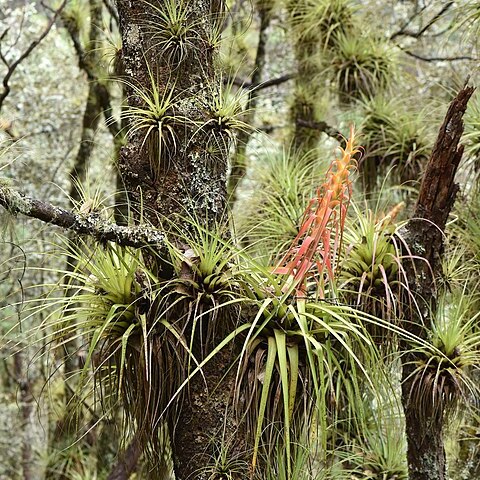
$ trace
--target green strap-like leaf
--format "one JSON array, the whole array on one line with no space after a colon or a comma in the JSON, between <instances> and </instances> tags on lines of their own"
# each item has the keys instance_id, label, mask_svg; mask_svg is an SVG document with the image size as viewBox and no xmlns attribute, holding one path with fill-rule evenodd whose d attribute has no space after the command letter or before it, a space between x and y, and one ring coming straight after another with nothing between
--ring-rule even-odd
<instances>
[{"instance_id":1,"label":"green strap-like leaf","mask_svg":"<svg viewBox=\"0 0 480 480\"><path fill-rule=\"evenodd\" d=\"M276 328L274 331L276 343L282 390L284 413L284 423L285 445L287 461L287 466L288 478L291 478L291 459L290 430L290 416L289 412L290 408L290 397L291 393L289 390L288 367L289 363L287 357L286 333Z\"/></svg>"},{"instance_id":2,"label":"green strap-like leaf","mask_svg":"<svg viewBox=\"0 0 480 480\"><path fill-rule=\"evenodd\" d=\"M277 344L274 337L270 336L268 339L268 351L261 397L257 422L257 428L255 436L252 464L252 471L255 471L258 455L258 451L266 408L269 397L269 393L277 352Z\"/></svg>"}]
</instances>

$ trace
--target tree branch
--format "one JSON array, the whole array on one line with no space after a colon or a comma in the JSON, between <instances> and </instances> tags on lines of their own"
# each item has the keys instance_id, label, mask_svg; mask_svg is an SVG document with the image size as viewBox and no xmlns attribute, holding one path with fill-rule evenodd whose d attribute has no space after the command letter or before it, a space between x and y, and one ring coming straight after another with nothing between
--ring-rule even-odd
<instances>
[{"instance_id":1,"label":"tree branch","mask_svg":"<svg viewBox=\"0 0 480 480\"><path fill-rule=\"evenodd\" d=\"M8 67L7 73L3 78L2 85L3 83L3 90L0 94L0 111L4 101L9 94L10 90L9 81L14 72L21 62L27 58L32 52L43 40L47 36L54 24L60 14L64 8L68 0L63 0L63 1L59 8L58 8L45 29L41 35L29 45L25 51L12 63L7 62L5 58L2 55L2 60Z\"/></svg>"},{"instance_id":2,"label":"tree branch","mask_svg":"<svg viewBox=\"0 0 480 480\"><path fill-rule=\"evenodd\" d=\"M248 86L248 88L257 91L274 86L276 86L295 78L295 74L285 74L283 76L265 81L260 83L253 83Z\"/></svg>"},{"instance_id":3,"label":"tree branch","mask_svg":"<svg viewBox=\"0 0 480 480\"><path fill-rule=\"evenodd\" d=\"M265 89L270 87L279 85L288 81L295 78L296 75L292 73L289 73L273 79L267 80L263 82L249 82L236 77L232 79L227 77L224 82L226 84L230 83L236 86L241 87L247 90L252 90L257 91Z\"/></svg>"},{"instance_id":4,"label":"tree branch","mask_svg":"<svg viewBox=\"0 0 480 480\"><path fill-rule=\"evenodd\" d=\"M409 50L405 49L399 45L396 46L401 49L405 54L419 60L427 62L435 62L446 61L450 62L467 60L468 61L479 61L479 59L474 57L468 56L463 56L441 57L425 57L421 55L415 53Z\"/></svg>"},{"instance_id":5,"label":"tree branch","mask_svg":"<svg viewBox=\"0 0 480 480\"><path fill-rule=\"evenodd\" d=\"M128 246L139 248L147 246L158 247L164 245L165 236L162 232L156 229L140 226L130 227L120 226L105 220L98 213L82 214L73 212L27 196L22 193L0 183L0 205L13 215L22 214L62 228L70 230L78 234L91 236L100 242L111 241L123 246Z\"/></svg>"},{"instance_id":6,"label":"tree branch","mask_svg":"<svg viewBox=\"0 0 480 480\"><path fill-rule=\"evenodd\" d=\"M454 3L453 1L449 1L448 3L444 5L440 11L435 15L432 18L425 26L416 32L414 32L407 30L407 26L420 14L414 14L406 23L402 28L390 36L390 40L394 39L398 36L409 36L418 39L434 25L453 5ZM421 10L423 11L426 7Z\"/></svg>"},{"instance_id":7,"label":"tree branch","mask_svg":"<svg viewBox=\"0 0 480 480\"><path fill-rule=\"evenodd\" d=\"M345 137L340 131L324 122L318 122L308 121L301 119L297 119L296 122L297 126L314 129L314 130L318 130L333 138L343 144Z\"/></svg>"}]
</instances>

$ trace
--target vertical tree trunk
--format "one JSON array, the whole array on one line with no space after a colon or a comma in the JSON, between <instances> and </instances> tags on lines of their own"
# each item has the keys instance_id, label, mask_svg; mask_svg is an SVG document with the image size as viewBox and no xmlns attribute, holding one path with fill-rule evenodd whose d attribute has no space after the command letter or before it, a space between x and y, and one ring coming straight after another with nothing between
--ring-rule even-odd
<instances>
[{"instance_id":1,"label":"vertical tree trunk","mask_svg":"<svg viewBox=\"0 0 480 480\"><path fill-rule=\"evenodd\" d=\"M78 59L81 69L83 65L89 81L87 99L83 116L80 145L70 173L70 196L72 206L82 200L79 185L85 185L87 174L94 145L94 137L99 124L102 108L99 95L99 85L97 79L91 74L97 69L97 64L100 60L98 46L101 36L102 14L103 5L101 0L90 0L90 28L88 44L84 50L77 43L77 55L82 56ZM56 440L61 441L73 434L78 427L78 418L71 418L73 405L72 398L75 387L65 388L65 411L64 416L57 424ZM80 368L78 355L79 339L75 338L66 343L63 348L65 349L63 357L64 371L64 377L67 383ZM74 43L79 42L79 35L76 26L70 22L66 22L66 27ZM75 267L75 259L68 255L67 260L66 271L72 272ZM69 241L71 248L76 245L77 237L72 235Z\"/></svg>"},{"instance_id":2,"label":"vertical tree trunk","mask_svg":"<svg viewBox=\"0 0 480 480\"><path fill-rule=\"evenodd\" d=\"M295 86L293 94L293 100L290 113L293 125L293 131L291 141L294 150L300 154L304 154L317 147L320 138L322 133L320 129L311 128L312 125L321 120L317 113L318 93L321 89L315 80L322 71L317 62L313 61L318 51L324 47L316 42L305 41L301 38L294 38L294 49L297 72L295 79ZM292 27L295 21L296 9L300 6L307 3L304 1L300 2L293 0L287 3L289 18ZM307 8L306 5L302 8Z\"/></svg>"},{"instance_id":3,"label":"vertical tree trunk","mask_svg":"<svg viewBox=\"0 0 480 480\"><path fill-rule=\"evenodd\" d=\"M32 423L32 418L34 411L34 399L32 391L32 380L26 375L27 369L24 350L20 350L14 354L14 373L19 390L19 405L21 409L23 426L22 424L23 436L22 447L21 468L23 472L23 480L34 480L38 477L35 474L34 454L32 447L31 434L30 430Z\"/></svg>"},{"instance_id":4,"label":"vertical tree trunk","mask_svg":"<svg viewBox=\"0 0 480 480\"><path fill-rule=\"evenodd\" d=\"M406 226L403 236L410 250L404 254L425 258L429 262L419 261L405 262L406 277L409 281L409 287L414 297L418 302L417 307L409 310L410 317L403 322L403 329L423 339L427 339L427 332L431 325L436 306L436 288L434 280L441 270L440 258L443 252L443 234L449 213L453 206L458 186L454 182L455 174L463 153L463 148L459 143L463 130L462 118L474 89L466 86L451 103L439 133L420 188L419 197L413 217ZM402 357L402 400L405 413L408 453L409 480L446 480L445 455L443 440L443 415L427 416L424 412L420 414L414 401L416 391L422 387L420 382L415 382L415 363L418 359L418 353L410 350L407 345L402 345L406 352Z\"/></svg>"},{"instance_id":5,"label":"vertical tree trunk","mask_svg":"<svg viewBox=\"0 0 480 480\"><path fill-rule=\"evenodd\" d=\"M123 44L122 48L125 71L128 81L147 92L152 90L151 73L161 94L170 92L175 100L175 108L173 126L175 140L167 140L159 165L154 164L158 159L152 157L144 140L145 131L136 132L130 136L128 144L122 150L119 162L120 171L131 202L136 206L143 205L144 214L155 225L162 224L165 219L180 221L187 213L194 214L210 223L221 220L225 211L226 201L226 188L227 152L225 148L212 151L207 148L208 133L198 127L211 119L205 105L218 87L214 66L214 52L208 45L208 29L214 30L217 16L221 13L216 3L197 0L186 2L178 2L178 6L188 4L195 30L190 33L196 37L191 39L191 50L179 65L174 65L147 32L146 21L155 17L147 2L133 2L126 0L118 0L118 7ZM128 83L126 88L129 105L140 106L141 102ZM152 1L159 9L164 2Z\"/></svg>"},{"instance_id":6,"label":"vertical tree trunk","mask_svg":"<svg viewBox=\"0 0 480 480\"><path fill-rule=\"evenodd\" d=\"M200 225L213 227L224 220L226 205L226 184L228 135L213 129L212 99L220 87L214 65L214 51L208 40L222 13L223 2L196 0L175 2L176 8L188 8L188 20L193 26L181 61L176 61L172 52L166 52L162 43L155 40L148 28L147 20L158 18L158 10L166 7L163 1L144 2L127 0L117 0L123 44L122 50L126 79L126 90L129 107L143 106L137 90L148 93L155 89L162 95L171 95L170 122L160 154L145 141L145 130L130 131L128 143L120 153L119 168L133 209L154 225L161 225L168 230L172 222L181 230L188 231L192 226L184 219L191 215ZM212 449L211 440L216 439L224 432L227 439L234 439L237 426L230 415L227 419L224 413L230 402L232 382L235 374L231 372L224 378L230 359L227 353L215 356L204 368L203 377L198 375L191 380L176 425L170 425L173 430L172 446L177 480L200 479L206 474L200 472L211 460ZM157 268L159 276L167 280L172 273L163 265ZM194 345L193 349L198 359L202 359L199 346ZM208 394L215 389L215 399Z\"/></svg>"},{"instance_id":7,"label":"vertical tree trunk","mask_svg":"<svg viewBox=\"0 0 480 480\"><path fill-rule=\"evenodd\" d=\"M245 115L244 122L248 125L252 125L255 115L255 111L258 101L258 93L254 88L261 83L266 60L266 49L268 38L268 28L270 25L273 8L273 3L269 0L263 0L258 2L258 11L260 20L259 35L255 59L255 69L251 78L251 83L252 87L249 92L245 108ZM233 208L237 199L237 189L241 181L246 176L248 165L248 161L246 154L248 143L250 136L250 131L244 130L237 135L237 147L232 159L232 163L228 186L228 190L230 197L230 204Z\"/></svg>"}]
</instances>

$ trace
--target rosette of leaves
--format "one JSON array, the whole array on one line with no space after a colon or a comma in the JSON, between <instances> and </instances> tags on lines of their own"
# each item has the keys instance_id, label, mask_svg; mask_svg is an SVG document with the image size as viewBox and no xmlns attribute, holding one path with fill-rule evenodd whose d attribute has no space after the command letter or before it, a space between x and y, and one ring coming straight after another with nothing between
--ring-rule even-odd
<instances>
[{"instance_id":1,"label":"rosette of leaves","mask_svg":"<svg viewBox=\"0 0 480 480\"><path fill-rule=\"evenodd\" d=\"M409 107L405 101L398 98L389 98L383 95L379 95L372 98L363 97L360 103L364 116L360 128L362 136L365 152L360 168L364 178L366 188L373 191L377 185L379 179L383 179L388 173L392 182L401 183L413 180L418 180L429 157L432 143L430 130L424 112L415 110Z\"/></svg>"},{"instance_id":2,"label":"rosette of leaves","mask_svg":"<svg viewBox=\"0 0 480 480\"><path fill-rule=\"evenodd\" d=\"M202 221L193 217L184 218L187 229L181 229L176 225L171 226L176 230L173 241L169 244L170 256L175 273L174 279L166 284L164 292L168 297L168 301L163 301L166 309L170 309L169 303L175 305L181 299L186 300L189 306L182 322L189 327L185 330L190 336L186 341L191 345L199 345L205 356L215 339L222 338L229 332L234 331L238 315L234 307L242 302L237 279L239 267L238 262L239 252L232 241L227 225L221 224L205 228Z\"/></svg>"},{"instance_id":3,"label":"rosette of leaves","mask_svg":"<svg viewBox=\"0 0 480 480\"><path fill-rule=\"evenodd\" d=\"M168 84L163 91L158 86L156 77L147 64L150 84L149 88L144 88L128 81L122 81L132 93L129 104L122 109L121 117L127 124L127 136L132 137L140 135L142 139L141 147L146 149L150 156L152 170L156 174L162 166L169 167L170 160L177 148L177 129L185 126L192 122L183 116L178 114L179 94L175 90L175 84Z\"/></svg>"},{"instance_id":4,"label":"rosette of leaves","mask_svg":"<svg viewBox=\"0 0 480 480\"><path fill-rule=\"evenodd\" d=\"M152 3L146 0L141 0L149 6L151 10L151 15L143 20L143 26L147 34L149 34L152 45L149 50L159 54L164 57L169 65L178 66L196 49L195 39L197 38L197 30L201 28L201 24L192 14L193 10L188 6L188 2L184 0L166 0L159 3Z\"/></svg>"},{"instance_id":5,"label":"rosette of leaves","mask_svg":"<svg viewBox=\"0 0 480 480\"><path fill-rule=\"evenodd\" d=\"M399 204L385 216L377 218L372 211L361 212L357 205L353 204L354 217L350 217L344 232L345 254L341 261L340 285L348 301L353 303L366 312L385 318L394 318L397 311L399 294L401 266L401 256L398 250L398 240L394 236L397 229L394 220L398 212L404 205Z\"/></svg>"},{"instance_id":6,"label":"rosette of leaves","mask_svg":"<svg viewBox=\"0 0 480 480\"><path fill-rule=\"evenodd\" d=\"M294 467L292 460L294 445L309 432L309 425L316 424L325 448L330 419L335 416L335 399L346 398L337 394L347 382L350 386L349 393L354 396L358 394L359 377L368 378L366 362L376 357L375 348L364 326L365 316L361 311L335 301L336 259L341 247L341 238L351 192L350 174L355 165L356 148L353 131L339 157L332 162L323 182L308 203L304 211L297 234L274 268L261 266L245 255L246 267L239 277L240 288L250 300L252 313L239 362L236 395L238 414L244 415L247 432L254 444L252 467L253 473L261 458L270 458L274 447L282 449L285 455L287 478L291 478Z\"/></svg>"},{"instance_id":7,"label":"rosette of leaves","mask_svg":"<svg viewBox=\"0 0 480 480\"><path fill-rule=\"evenodd\" d=\"M397 60L396 53L393 47L387 40L377 37L370 33L360 34L356 32L337 34L335 48L329 57L330 64L325 70L331 73L335 80L341 101L348 103L364 95L371 97L385 89L392 82L397 66Z\"/></svg>"},{"instance_id":8,"label":"rosette of leaves","mask_svg":"<svg viewBox=\"0 0 480 480\"><path fill-rule=\"evenodd\" d=\"M297 42L298 46L303 46L307 51L311 51L313 46L324 48L335 48L338 35L343 34L353 29L355 8L352 2L348 0L305 0L295 1L289 0L287 4L289 11L294 35L298 38Z\"/></svg>"},{"instance_id":9,"label":"rosette of leaves","mask_svg":"<svg viewBox=\"0 0 480 480\"><path fill-rule=\"evenodd\" d=\"M467 409L470 399L478 398L479 390L477 381L480 362L480 335L479 320L480 314L477 307L477 298L468 294L465 288L452 292L443 292L439 298L437 311L428 336L428 342L413 347L416 355L415 369L412 374L413 382L409 401L413 404L418 412L418 419L430 418L432 422L441 422L452 419L461 402Z\"/></svg>"}]
</instances>

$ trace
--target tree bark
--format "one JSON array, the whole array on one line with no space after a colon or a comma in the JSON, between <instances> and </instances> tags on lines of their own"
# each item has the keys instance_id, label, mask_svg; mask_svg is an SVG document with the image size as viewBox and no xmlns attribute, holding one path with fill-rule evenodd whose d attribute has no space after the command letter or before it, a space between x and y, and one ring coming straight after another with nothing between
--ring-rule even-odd
<instances>
[{"instance_id":1,"label":"tree bark","mask_svg":"<svg viewBox=\"0 0 480 480\"><path fill-rule=\"evenodd\" d=\"M408 247L405 256L422 257L422 261L415 260L404 262L406 277L409 281L410 296L406 301L414 297L418 304L408 310L410 318L403 321L403 329L425 340L436 308L436 297L437 291L434 280L441 270L440 258L443 252L443 234L448 217L455 200L458 186L455 182L455 174L463 153L463 146L458 145L463 132L463 123L462 118L474 89L466 86L451 103L437 137L421 186L413 218L407 224L402 235ZM407 453L409 473L409 480L446 480L445 454L443 439L443 415L420 413L412 400L421 386L421 382L415 382L414 372L420 356L403 341L402 348L406 351L402 358L402 401L405 414L408 449Z\"/></svg>"},{"instance_id":2,"label":"tree bark","mask_svg":"<svg viewBox=\"0 0 480 480\"><path fill-rule=\"evenodd\" d=\"M258 101L258 90L254 87L260 85L266 61L266 49L268 38L268 28L270 24L273 6L267 2L265 6L260 1L258 6L259 12L260 24L259 35L255 59L255 68L251 80L252 87L249 91L247 101L245 107L245 116L244 120L247 125L251 125L254 119L255 111ZM238 145L232 159L232 164L228 184L228 191L230 195L230 204L232 208L235 204L237 199L237 190L238 186L247 173L248 161L246 154L250 133L248 130L242 130L237 137Z\"/></svg>"},{"instance_id":3,"label":"tree bark","mask_svg":"<svg viewBox=\"0 0 480 480\"><path fill-rule=\"evenodd\" d=\"M196 0L176 3L177 7L187 6L189 19L194 24L184 56L179 62L172 62L172 56L166 54L144 26L147 18L155 18L155 11L147 2L117 1L123 45L122 49L124 70L127 77L126 88L129 107L143 106L137 88L147 93L157 88L161 95L171 93L170 124L160 156L150 149L144 137L145 131L130 132L127 145L120 152L119 167L136 219L145 218L154 225L168 229L174 222L176 229L186 232L192 228L186 217L192 218L201 225L213 228L224 221L226 206L226 187L227 157L230 137L223 131L214 129L213 113L210 107L214 95L218 92L220 77L215 75L214 54L208 39L222 13L223 2ZM233 371L225 380L221 378L227 367L224 353L216 356L203 368L203 375L197 375L189 381L178 418L169 418L176 478L180 480L204 478L205 467L212 461L213 450L210 441L224 431L226 441L234 442L237 429L236 423L224 414L232 395ZM173 272L165 264L154 267L163 279L170 279ZM190 318L186 313L189 308L187 301L180 310L177 318ZM197 344L192 347L199 361L206 352ZM192 327L186 323L180 328L187 336ZM156 0L150 3L160 9L164 8L164 2ZM215 390L215 399L207 394Z\"/></svg>"}]
</instances>

